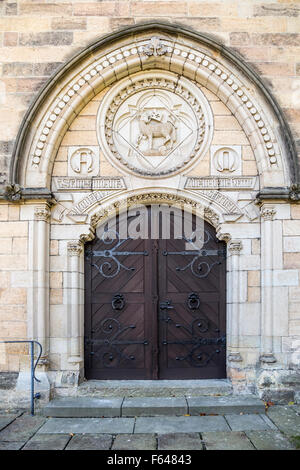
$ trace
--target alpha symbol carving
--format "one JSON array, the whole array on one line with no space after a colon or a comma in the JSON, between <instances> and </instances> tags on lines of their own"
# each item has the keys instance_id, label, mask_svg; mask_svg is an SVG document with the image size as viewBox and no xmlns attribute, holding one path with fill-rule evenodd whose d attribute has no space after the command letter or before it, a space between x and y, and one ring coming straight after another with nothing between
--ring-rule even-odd
<instances>
[{"instance_id":1,"label":"alpha symbol carving","mask_svg":"<svg viewBox=\"0 0 300 470\"><path fill-rule=\"evenodd\" d=\"M77 147L73 146L68 148L68 176L85 176L89 177L93 176L97 176L99 172L99 150L96 146L81 147Z\"/></svg>"},{"instance_id":2,"label":"alpha symbol carving","mask_svg":"<svg viewBox=\"0 0 300 470\"><path fill-rule=\"evenodd\" d=\"M171 115L167 115L165 122L163 119L163 113L155 109L150 112L143 112L138 115L139 123L139 129L140 133L137 140L137 147L139 150L143 139L147 139L148 147L143 152L144 155L165 155L168 149L173 149L176 142L176 128Z\"/></svg>"},{"instance_id":3,"label":"alpha symbol carving","mask_svg":"<svg viewBox=\"0 0 300 470\"><path fill-rule=\"evenodd\" d=\"M89 149L80 149L73 153L72 158L71 156L70 164L72 168L75 173L90 173L93 169L93 162L94 156L93 152Z\"/></svg>"}]
</instances>

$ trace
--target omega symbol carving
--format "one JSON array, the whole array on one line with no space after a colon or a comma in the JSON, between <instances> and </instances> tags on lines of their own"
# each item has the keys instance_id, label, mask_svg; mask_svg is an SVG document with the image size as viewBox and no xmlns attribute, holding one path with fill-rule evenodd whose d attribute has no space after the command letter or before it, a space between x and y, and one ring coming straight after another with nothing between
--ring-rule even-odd
<instances>
[{"instance_id":1,"label":"omega symbol carving","mask_svg":"<svg viewBox=\"0 0 300 470\"><path fill-rule=\"evenodd\" d=\"M225 174L239 174L241 169L241 146L212 146L211 151L211 172L214 176L220 173Z\"/></svg>"}]
</instances>

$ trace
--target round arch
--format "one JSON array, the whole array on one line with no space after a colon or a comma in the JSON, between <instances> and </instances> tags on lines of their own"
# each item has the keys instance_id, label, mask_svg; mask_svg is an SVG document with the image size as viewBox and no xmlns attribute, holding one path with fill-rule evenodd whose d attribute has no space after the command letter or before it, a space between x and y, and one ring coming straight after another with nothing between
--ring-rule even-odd
<instances>
[{"instance_id":1,"label":"round arch","mask_svg":"<svg viewBox=\"0 0 300 470\"><path fill-rule=\"evenodd\" d=\"M185 27L158 22L152 22L133 26L106 36L89 46L59 69L38 94L24 118L17 137L12 157L10 178L11 183L18 184L25 188L49 188L53 163L62 138L72 122L84 106L99 92L120 79L143 70L168 70L197 82L216 94L238 120L247 136L254 151L261 182L261 188L285 188L298 182L298 171L296 151L290 129L278 104L257 74L234 52L207 35L190 30ZM161 50L157 49L152 41L153 37L158 37Z\"/></svg>"}]
</instances>

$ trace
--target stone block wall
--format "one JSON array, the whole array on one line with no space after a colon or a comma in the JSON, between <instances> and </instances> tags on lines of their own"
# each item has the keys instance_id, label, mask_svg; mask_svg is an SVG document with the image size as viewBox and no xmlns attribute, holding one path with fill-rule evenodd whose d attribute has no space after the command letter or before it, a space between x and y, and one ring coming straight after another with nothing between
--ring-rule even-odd
<instances>
[{"instance_id":1,"label":"stone block wall","mask_svg":"<svg viewBox=\"0 0 300 470\"><path fill-rule=\"evenodd\" d=\"M8 0L0 2L0 55L1 59L0 76L0 183L7 181L9 163L14 141L23 117L33 97L59 66L89 44L104 35L123 27L152 19L157 19L184 25L212 35L242 55L245 61L252 65L265 80L283 109L292 129L296 140L300 146L300 58L300 5L298 1L280 0L249 0L245 1L233 0L174 0L170 1L132 0L107 1L59 0L45 1L26 0L12 1Z\"/></svg>"}]
</instances>

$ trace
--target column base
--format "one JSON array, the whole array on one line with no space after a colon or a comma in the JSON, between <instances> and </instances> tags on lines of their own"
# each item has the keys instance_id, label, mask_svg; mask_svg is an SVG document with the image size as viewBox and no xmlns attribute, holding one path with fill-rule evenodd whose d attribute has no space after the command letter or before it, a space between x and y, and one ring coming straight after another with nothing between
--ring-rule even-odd
<instances>
[{"instance_id":1,"label":"column base","mask_svg":"<svg viewBox=\"0 0 300 470\"><path fill-rule=\"evenodd\" d=\"M242 362L243 360L241 354L238 352L231 352L228 356L228 361L233 362Z\"/></svg>"},{"instance_id":2,"label":"column base","mask_svg":"<svg viewBox=\"0 0 300 470\"><path fill-rule=\"evenodd\" d=\"M273 353L262 353L260 356L260 362L267 363L276 363L277 361Z\"/></svg>"}]
</instances>

